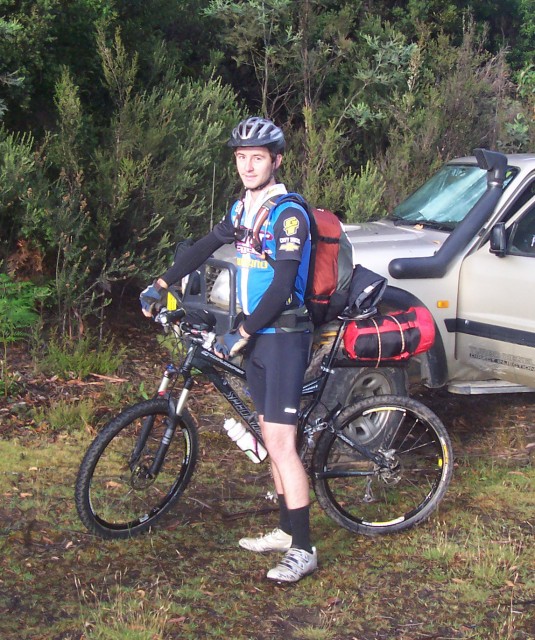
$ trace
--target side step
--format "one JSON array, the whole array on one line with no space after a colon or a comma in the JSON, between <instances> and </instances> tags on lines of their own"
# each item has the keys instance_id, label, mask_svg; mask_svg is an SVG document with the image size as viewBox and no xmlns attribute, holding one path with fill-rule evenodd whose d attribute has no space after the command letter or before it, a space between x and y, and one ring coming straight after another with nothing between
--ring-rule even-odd
<instances>
[{"instance_id":1,"label":"side step","mask_svg":"<svg viewBox=\"0 0 535 640\"><path fill-rule=\"evenodd\" d=\"M447 386L448 391L455 394L464 395L494 394L535 392L535 388L525 386L500 380L489 380L485 381L477 381L453 383Z\"/></svg>"}]
</instances>

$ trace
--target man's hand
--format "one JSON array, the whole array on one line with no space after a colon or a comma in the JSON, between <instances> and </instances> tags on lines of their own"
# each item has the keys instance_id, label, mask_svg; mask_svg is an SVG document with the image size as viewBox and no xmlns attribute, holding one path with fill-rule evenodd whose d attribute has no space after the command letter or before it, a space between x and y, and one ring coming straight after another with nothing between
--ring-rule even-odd
<instances>
[{"instance_id":1,"label":"man's hand","mask_svg":"<svg viewBox=\"0 0 535 640\"><path fill-rule=\"evenodd\" d=\"M223 336L219 337L214 349L217 355L224 358L232 358L242 351L248 343L250 337L241 326L236 331L228 333Z\"/></svg>"},{"instance_id":2,"label":"man's hand","mask_svg":"<svg viewBox=\"0 0 535 640\"><path fill-rule=\"evenodd\" d=\"M143 313L147 318L152 316L153 309L156 304L162 302L165 298L167 292L165 288L161 287L156 281L145 288L141 293L139 297Z\"/></svg>"}]
</instances>

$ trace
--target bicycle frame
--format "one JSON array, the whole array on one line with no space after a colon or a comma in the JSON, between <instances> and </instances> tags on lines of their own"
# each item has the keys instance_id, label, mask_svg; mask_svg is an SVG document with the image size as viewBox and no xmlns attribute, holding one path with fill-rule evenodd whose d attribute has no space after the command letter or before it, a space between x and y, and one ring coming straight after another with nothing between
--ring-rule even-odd
<instances>
[{"instance_id":1,"label":"bicycle frame","mask_svg":"<svg viewBox=\"0 0 535 640\"><path fill-rule=\"evenodd\" d=\"M250 410L221 373L227 373L240 380L246 381L245 370L233 363L220 357L213 352L212 347L216 334L208 333L203 335L192 336L184 362L180 368L170 365L166 368L158 391L159 395L165 395L171 378L181 374L184 379L184 384L177 403L169 395L170 409L170 423L161 443L150 472L158 472L176 427L176 418L181 415L194 384L193 369L197 369L208 379L252 430L263 444L261 431L256 412ZM319 404L329 378L334 371L336 356L343 338L344 327L355 318L342 318L330 350L320 365L321 373L303 385L302 397L312 396L312 400L299 412L297 430L297 442L301 443L307 430L311 428L308 423L309 417ZM336 429L335 424L336 418L344 408L339 403L320 419L321 429L331 428L345 444L382 467L390 468L391 464L385 454L372 452L366 447L355 442ZM363 475L362 472L354 471L349 475Z\"/></svg>"},{"instance_id":2,"label":"bicycle frame","mask_svg":"<svg viewBox=\"0 0 535 640\"><path fill-rule=\"evenodd\" d=\"M452 474L451 442L441 421L433 412L414 399L393 395L364 398L349 397L348 403L332 405L324 393L328 382L345 362L336 357L348 318L343 318L331 344L315 354L314 367L321 358L318 374L302 386L303 399L297 427L297 451L312 482L320 506L338 524L353 532L371 535L400 531L425 520L442 500ZM125 408L108 422L88 448L77 475L75 497L79 515L88 529L105 538L126 538L149 529L180 497L190 481L201 450L197 426L187 407L188 397L197 380L196 372L202 373L240 416L245 426L262 441L258 418L240 383L246 380L245 370L234 362L221 358L212 351L215 335L201 331L209 328L200 315L194 317L197 325L184 321L181 328L172 324L184 317L185 311L167 312L160 322L172 327L178 339L185 339L186 350L181 353L180 363L167 365L155 396Z\"/></svg>"},{"instance_id":3,"label":"bicycle frame","mask_svg":"<svg viewBox=\"0 0 535 640\"><path fill-rule=\"evenodd\" d=\"M184 379L184 387L176 407L176 415L180 415L180 412L193 385L192 370L196 369L203 373L207 378L231 405L236 411L254 430L260 432L256 414L249 409L221 373L226 373L241 380L246 380L246 374L244 369L230 361L222 358L215 354L209 345L213 340L213 334L207 334L201 342L200 338L193 338L182 366L178 369L171 365L166 370L164 378L170 374L181 374ZM302 396L313 396L312 401L299 413L299 423L305 422L312 412L317 406L325 389L329 376L333 371L333 364L343 336L343 330L349 319L342 321L331 348L321 365L321 374L303 385ZM163 378L159 388L160 395L168 388Z\"/></svg>"}]
</instances>

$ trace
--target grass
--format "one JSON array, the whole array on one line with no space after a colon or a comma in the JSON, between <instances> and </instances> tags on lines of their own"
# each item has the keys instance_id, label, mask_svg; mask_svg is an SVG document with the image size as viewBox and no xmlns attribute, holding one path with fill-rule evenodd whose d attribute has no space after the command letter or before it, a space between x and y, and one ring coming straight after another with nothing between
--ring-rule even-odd
<instances>
[{"instance_id":1,"label":"grass","mask_svg":"<svg viewBox=\"0 0 535 640\"><path fill-rule=\"evenodd\" d=\"M126 355L126 348L117 345L113 340L100 341L88 335L73 342L63 339L52 338L47 345L46 352L37 362L38 370L50 375L57 375L65 379L74 378L82 379L91 374L111 375L115 373L124 362Z\"/></svg>"},{"instance_id":2,"label":"grass","mask_svg":"<svg viewBox=\"0 0 535 640\"><path fill-rule=\"evenodd\" d=\"M90 397L86 399L70 400L61 400L55 403L49 409L38 409L34 414L34 419L38 427L44 427L56 432L63 432L72 433L80 431L80 429L89 429L93 418L95 409L94 402Z\"/></svg>"},{"instance_id":3,"label":"grass","mask_svg":"<svg viewBox=\"0 0 535 640\"><path fill-rule=\"evenodd\" d=\"M158 586L150 593L142 589L135 589L123 585L122 581L123 577L120 573L114 576L112 586L107 586L97 591L93 585L89 590L83 589L79 580L75 581L78 591L81 614L84 619L85 633L96 640L152 640L163 637L170 607L168 593L160 593Z\"/></svg>"},{"instance_id":4,"label":"grass","mask_svg":"<svg viewBox=\"0 0 535 640\"><path fill-rule=\"evenodd\" d=\"M127 541L103 541L90 536L78 522L72 499L73 478L90 434L55 433L54 439L37 434L25 441L0 441L1 547L3 565L0 580L0 637L6 640L140 640L218 638L249 640L276 638L307 640L403 640L460 638L474 640L526 640L533 637L533 600L535 596L533 533L533 499L535 472L531 466L480 458L462 461L439 513L428 522L403 534L374 538L357 536L337 527L313 503L312 520L321 566L315 575L295 585L281 586L269 583L263 578L274 557L242 554L235 543L243 533L255 533L276 524L276 514L265 497L271 482L264 465L253 465L226 437L210 431L201 434L202 457L190 488L159 531Z\"/></svg>"},{"instance_id":5,"label":"grass","mask_svg":"<svg viewBox=\"0 0 535 640\"><path fill-rule=\"evenodd\" d=\"M230 640L432 640L527 640L535 637L533 606L535 592L533 535L535 506L535 472L527 456L517 457L535 420L535 412L525 399L490 400L475 406L470 399L441 399L437 411L447 424L454 439L457 463L452 484L440 509L429 521L403 534L372 538L357 536L336 526L313 502L312 509L313 536L319 552L319 572L295 585L279 586L264 579L276 557L245 554L235 544L244 533L252 535L277 525L276 505L265 497L272 488L267 465L253 465L228 438L212 429L222 424L226 413L201 386L191 398L193 414L212 412L201 424L200 459L190 486L157 532L125 541L104 541L91 536L79 522L73 502L73 486L82 455L97 430L120 405L140 397L141 385L83 384L82 368L69 363L61 368L73 379L63 385L47 380L55 395L36 411L23 401L9 407L13 431L0 430L0 467L0 639L5 640L196 640L204 637ZM86 372L107 374L103 369L95 370L90 348L82 358ZM450 422L446 410L453 401L462 405ZM147 394L153 395L154 371L147 372ZM102 360L111 363L112 350Z\"/></svg>"}]
</instances>

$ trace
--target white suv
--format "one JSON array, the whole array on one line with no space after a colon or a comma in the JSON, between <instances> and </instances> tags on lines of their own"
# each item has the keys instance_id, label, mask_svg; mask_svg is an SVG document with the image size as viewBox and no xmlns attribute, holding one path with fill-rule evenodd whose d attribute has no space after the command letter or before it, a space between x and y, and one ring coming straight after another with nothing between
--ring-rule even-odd
<instances>
[{"instance_id":1,"label":"white suv","mask_svg":"<svg viewBox=\"0 0 535 640\"><path fill-rule=\"evenodd\" d=\"M478 149L475 157L461 158L448 163L424 185L396 208L389 219L367 225L356 225L348 229L358 261L389 278L389 287L385 302L403 308L410 304L423 304L433 313L438 331L435 347L420 360L420 378L430 387L446 386L452 392L471 393L535 390L535 211L535 155L504 155Z\"/></svg>"}]
</instances>

